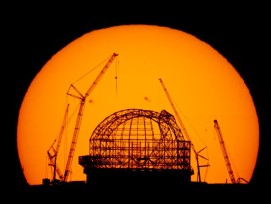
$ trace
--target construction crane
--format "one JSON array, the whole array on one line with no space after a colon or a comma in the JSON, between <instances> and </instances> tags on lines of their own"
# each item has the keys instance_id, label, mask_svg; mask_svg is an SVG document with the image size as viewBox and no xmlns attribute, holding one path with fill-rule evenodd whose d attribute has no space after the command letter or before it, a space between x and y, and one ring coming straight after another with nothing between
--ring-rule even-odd
<instances>
[{"instance_id":1,"label":"construction crane","mask_svg":"<svg viewBox=\"0 0 271 204\"><path fill-rule=\"evenodd\" d=\"M226 165L227 169L231 182L235 184L240 182L243 181L246 183L249 183L244 179L239 177L236 181L234 174L230 160L227 150L226 145L222 136L222 134L221 129L217 120L215 118L214 123L214 127L217 133L217 134L222 151L223 155Z\"/></svg>"},{"instance_id":2,"label":"construction crane","mask_svg":"<svg viewBox=\"0 0 271 204\"><path fill-rule=\"evenodd\" d=\"M159 80L163 88L170 103L172 107L176 117L187 140L191 141L191 143L192 149L195 155L197 164L197 181L201 182L200 167L208 167L209 165L210 164L203 165L199 165L199 157L204 158L202 159L209 160L198 153L200 153L202 151L206 148L207 147L205 147L199 151L198 152L196 151L194 146L186 129L178 113L170 96L169 93L166 88L161 78L159 78Z\"/></svg>"},{"instance_id":3,"label":"construction crane","mask_svg":"<svg viewBox=\"0 0 271 204\"><path fill-rule=\"evenodd\" d=\"M49 165L53 167L53 177L51 182L55 184L56 183L60 182L58 181L63 181L64 177L64 176L61 171L57 164L57 158L60 146L62 139L62 138L65 128L67 120L68 112L69 108L69 104L68 103L65 112L64 117L60 131L59 136L58 134L58 139L54 140L53 144L50 147L47 151L47 154L50 162ZM56 179L56 173L58 174L60 180ZM56 141L57 143L56 148L54 148L54 145Z\"/></svg>"},{"instance_id":4,"label":"construction crane","mask_svg":"<svg viewBox=\"0 0 271 204\"><path fill-rule=\"evenodd\" d=\"M84 95L72 84L70 86L67 92L67 94L80 100L80 105L75 124L71 145L69 152L65 170L63 180L65 182L67 182L69 174L71 170L71 167L74 154L76 146L78 136L82 119L83 115L83 111L85 106L86 99L94 89L95 88L97 84L105 73L106 71L112 63L113 61L118 55L117 53L113 53L111 57L110 57L108 61L98 75L94 81ZM70 92L69 92L71 88L75 90L75 91L78 95L71 94Z\"/></svg>"}]
</instances>

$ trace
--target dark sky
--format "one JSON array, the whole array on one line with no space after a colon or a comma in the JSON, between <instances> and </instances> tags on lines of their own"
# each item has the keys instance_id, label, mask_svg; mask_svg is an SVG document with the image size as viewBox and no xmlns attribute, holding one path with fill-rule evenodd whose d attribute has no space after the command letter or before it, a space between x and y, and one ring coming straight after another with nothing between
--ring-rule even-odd
<instances>
[{"instance_id":1,"label":"dark sky","mask_svg":"<svg viewBox=\"0 0 271 204\"><path fill-rule=\"evenodd\" d=\"M270 126L270 90L268 83L271 79L268 75L270 71L270 32L268 27L270 27L268 7L264 5L245 4L240 6L224 4L218 5L199 5L187 7L186 5L141 5L130 3L131 5L122 4L118 6L114 4L94 5L63 5L59 6L51 5L16 5L6 6L7 13L1 17L2 27L3 43L2 51L4 58L2 62L2 69L5 73L2 78L2 91L2 102L8 106L2 106L4 110L2 136L2 169L5 173L4 178L10 186L21 187L25 182L17 155L16 142L16 128L19 109L25 93L32 80L45 63L57 52L72 41L84 34L93 30L117 25L132 24L146 24L166 26L187 32L206 42L223 55L235 67L246 83L252 95L259 119L260 127L260 148L257 163L251 183L257 185L271 181Z\"/></svg>"}]
</instances>

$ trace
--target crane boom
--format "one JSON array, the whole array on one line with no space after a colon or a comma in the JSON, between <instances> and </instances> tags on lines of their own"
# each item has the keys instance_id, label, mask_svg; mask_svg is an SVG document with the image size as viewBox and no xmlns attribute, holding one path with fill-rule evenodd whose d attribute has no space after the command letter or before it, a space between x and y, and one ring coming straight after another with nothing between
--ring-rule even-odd
<instances>
[{"instance_id":1,"label":"crane boom","mask_svg":"<svg viewBox=\"0 0 271 204\"><path fill-rule=\"evenodd\" d=\"M56 173L58 174L60 181L63 181L64 177L64 176L61 171L59 167L56 162L56 157L57 159L56 155L51 155L50 151L48 149L47 154L49 158L50 162L49 166L50 165L53 166L54 171L53 172L53 176L52 183L56 183L57 181L56 177Z\"/></svg>"},{"instance_id":2,"label":"crane boom","mask_svg":"<svg viewBox=\"0 0 271 204\"><path fill-rule=\"evenodd\" d=\"M222 133L219 125L217 120L214 120L214 127L217 133L217 134L219 141L222 151L224 159L226 163L226 165L228 172L230 178L232 183L237 183L237 182L234 175L231 165L230 161L226 147L224 140L222 136Z\"/></svg>"},{"instance_id":3,"label":"crane boom","mask_svg":"<svg viewBox=\"0 0 271 204\"><path fill-rule=\"evenodd\" d=\"M55 151L56 156L59 150L62 139L63 134L65 129L67 119L69 107L69 105L68 103L65 111L65 112L63 121L60 132L58 139L57 144Z\"/></svg>"},{"instance_id":4,"label":"crane boom","mask_svg":"<svg viewBox=\"0 0 271 204\"><path fill-rule=\"evenodd\" d=\"M185 127L177 111L171 98L161 78L159 78L159 80L164 90L171 105L176 116L179 123L180 124L183 131L187 140L191 141L191 140L188 133L187 132ZM193 144L192 146L193 150L195 151Z\"/></svg>"},{"instance_id":5,"label":"crane boom","mask_svg":"<svg viewBox=\"0 0 271 204\"><path fill-rule=\"evenodd\" d=\"M77 141L78 136L82 119L83 115L83 111L85 106L85 103L86 99L96 86L99 81L105 73L115 58L115 57L119 55L117 53L113 53L109 60L98 75L94 81L86 92L85 95L81 94L79 90L73 85L71 83L71 87L81 96L77 96L77 97L67 92L67 94L80 99L80 105L75 125L73 136L66 165L64 176L64 182L66 182L68 178L70 171L73 158Z\"/></svg>"},{"instance_id":6,"label":"crane boom","mask_svg":"<svg viewBox=\"0 0 271 204\"><path fill-rule=\"evenodd\" d=\"M55 140L51 146L47 151L47 153L50 163L49 165L53 166L53 177L52 181L55 182L57 181L56 177L56 173L58 174L60 181L63 181L64 177L64 176L61 171L57 164L57 158L60 146L62 139L62 138L65 128L67 120L68 112L69 108L69 104L67 104L67 105L64 116L60 131L57 140ZM56 141L57 143L56 148L54 148L54 145ZM51 154L51 150L53 151Z\"/></svg>"},{"instance_id":7,"label":"crane boom","mask_svg":"<svg viewBox=\"0 0 271 204\"><path fill-rule=\"evenodd\" d=\"M195 154L197 165L197 169L198 173L197 178L199 182L201 182L200 167L208 167L209 165L210 164L200 166L199 163L199 156L205 159L208 160L208 159L200 155L199 154L199 152L203 150L203 149L198 152L196 151L194 146L186 129L178 113L170 96L169 93L166 88L161 78L159 78L159 80L162 86L169 101L171 105L179 123L181 126L182 131L184 132L186 139L190 141L191 143L192 149Z\"/></svg>"}]
</instances>

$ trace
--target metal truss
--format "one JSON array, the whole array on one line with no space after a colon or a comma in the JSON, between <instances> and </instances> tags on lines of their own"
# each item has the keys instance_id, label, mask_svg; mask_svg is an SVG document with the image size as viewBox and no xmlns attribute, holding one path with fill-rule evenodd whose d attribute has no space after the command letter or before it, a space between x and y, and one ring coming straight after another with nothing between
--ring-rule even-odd
<instances>
[{"instance_id":1,"label":"metal truss","mask_svg":"<svg viewBox=\"0 0 271 204\"><path fill-rule=\"evenodd\" d=\"M79 157L79 163L86 168L90 168L101 169L108 168L137 170L144 171L169 169L180 170L193 170L190 164L190 156L191 142L185 140L180 128L177 125L174 116L165 110L163 110L159 113L151 110L135 109L126 109L114 113L103 120L94 130L89 140L89 155Z\"/></svg>"}]
</instances>

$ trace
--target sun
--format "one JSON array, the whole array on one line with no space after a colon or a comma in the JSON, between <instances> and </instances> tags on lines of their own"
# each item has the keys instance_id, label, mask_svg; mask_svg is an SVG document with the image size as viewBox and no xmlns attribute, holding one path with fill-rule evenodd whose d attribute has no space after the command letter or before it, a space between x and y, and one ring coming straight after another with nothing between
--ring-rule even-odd
<instances>
[{"instance_id":1,"label":"sun","mask_svg":"<svg viewBox=\"0 0 271 204\"><path fill-rule=\"evenodd\" d=\"M103 119L115 112L129 108L138 108L152 110L159 112L164 109L173 114L178 114L196 150L205 149L202 153L208 160L209 167L201 170L202 180L208 183L224 183L230 180L223 154L214 126L214 120L218 120L236 178L243 178L248 181L251 179L256 163L259 145L259 125L255 107L250 92L241 76L229 61L207 43L188 33L171 28L155 25L139 25L119 25L92 31L81 36L70 43L54 54L40 70L31 83L25 95L19 111L17 130L17 145L19 157L25 178L30 185L41 184L42 179L49 176L48 158L47 151L58 138L67 105L69 103L69 115L66 119L69 126L64 133L58 156L58 167L64 172L71 141L71 134L74 130L74 111L78 105L78 99L67 96L67 92L72 83L76 87L77 91L84 94L90 86L94 87L86 102L83 114L72 162L70 180L85 180L86 176L78 162L78 156L88 154L89 138L93 130ZM96 84L95 79L101 72L102 68L113 53L119 54ZM162 79L170 98L168 98L158 79ZM193 169L197 169L195 161L191 157ZM196 174L192 176L192 181L197 179Z\"/></svg>"}]
</instances>

